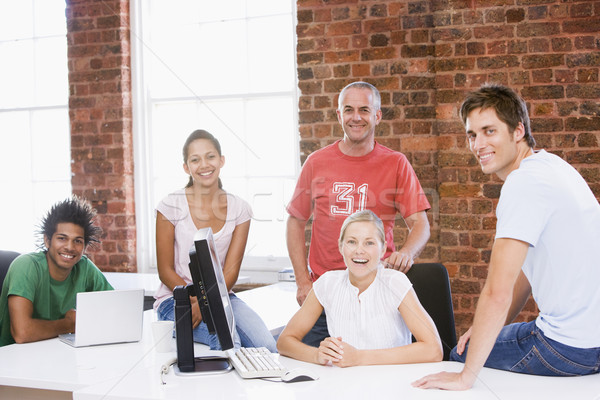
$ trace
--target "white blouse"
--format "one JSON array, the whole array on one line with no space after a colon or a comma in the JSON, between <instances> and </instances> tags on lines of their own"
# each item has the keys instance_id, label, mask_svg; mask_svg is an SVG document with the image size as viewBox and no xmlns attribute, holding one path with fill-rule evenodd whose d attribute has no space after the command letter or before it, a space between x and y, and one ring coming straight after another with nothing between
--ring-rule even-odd
<instances>
[{"instance_id":1,"label":"white blouse","mask_svg":"<svg viewBox=\"0 0 600 400\"><path fill-rule=\"evenodd\" d=\"M359 295L358 289L350 283L347 270L328 271L312 284L314 293L325 310L329 333L331 337L341 337L344 342L348 343L358 349L382 349L403 346L411 343L411 333L405 323L398 309L402 301L412 286L410 282L404 273L391 269L385 269L380 263L375 279L367 289Z\"/></svg>"},{"instance_id":2,"label":"white blouse","mask_svg":"<svg viewBox=\"0 0 600 400\"><path fill-rule=\"evenodd\" d=\"M189 266L189 252L194 242L193 238L198 229L194 223L189 210L184 188L170 194L159 203L156 210L165 216L175 227L174 260L175 271L188 284L192 282ZM249 204L244 200L230 193L227 193L227 216L224 226L217 232L213 232L214 241L222 269L232 238L233 232L238 225L252 219L252 211ZM161 302L173 294L162 282L155 295L156 301L154 306L155 310Z\"/></svg>"}]
</instances>

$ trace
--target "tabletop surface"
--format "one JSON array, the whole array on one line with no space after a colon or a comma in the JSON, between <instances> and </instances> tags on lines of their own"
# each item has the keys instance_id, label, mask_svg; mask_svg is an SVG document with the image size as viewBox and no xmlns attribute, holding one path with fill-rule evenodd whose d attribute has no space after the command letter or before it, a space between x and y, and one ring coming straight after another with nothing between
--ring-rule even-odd
<instances>
[{"instance_id":1,"label":"tabletop surface","mask_svg":"<svg viewBox=\"0 0 600 400\"><path fill-rule=\"evenodd\" d=\"M161 367L176 358L175 340L171 338L171 352L160 353L154 349L151 324L156 317L152 309L144 313L144 336L140 342L75 348L53 339L33 343L8 345L0 348L0 385L72 392L74 400L111 399L170 399L177 398L252 399L356 399L360 398L435 399L492 399L497 400L546 399L600 400L600 374L583 377L563 378L532 376L484 368L472 391L456 392L415 389L409 383L425 375L441 371L461 371L462 364L451 362L342 368L305 363L281 356L280 360L288 369L307 368L320 377L316 381L292 383L275 382L256 379L244 380L234 371L225 374L202 376L176 376L171 368L164 377L165 385L161 383ZM254 305L252 296L263 293L258 297L267 303L263 305L272 309L272 319L268 324L270 329L277 329L281 322L277 310L282 301L295 301L295 287L285 284L278 284L273 287L245 295L246 299ZM214 354L206 346L194 344L195 356ZM294 309L291 303L286 312L293 315Z\"/></svg>"}]
</instances>

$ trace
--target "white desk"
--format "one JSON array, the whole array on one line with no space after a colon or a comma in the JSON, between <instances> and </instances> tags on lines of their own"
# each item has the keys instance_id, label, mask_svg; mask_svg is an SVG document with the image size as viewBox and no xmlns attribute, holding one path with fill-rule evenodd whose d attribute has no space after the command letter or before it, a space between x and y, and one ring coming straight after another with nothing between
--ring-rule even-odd
<instances>
[{"instance_id":1,"label":"white desk","mask_svg":"<svg viewBox=\"0 0 600 400\"><path fill-rule=\"evenodd\" d=\"M443 370L458 371L463 365L452 362L390 366L355 367L344 369L307 364L281 356L281 362L289 368L301 366L311 369L321 377L316 381L290 384L260 380L244 380L234 371L225 374L205 376L176 376L171 369L165 379L166 385L161 384L159 367L176 356L174 338L171 353L157 353L153 348L150 322L155 318L153 310L145 311L143 338L141 342L74 349L56 339L26 344L0 347L0 399L66 399L85 400L100 399L107 400L200 398L231 399L309 399L313 400L346 398L351 399L365 398L378 399L396 398L401 399L491 399L495 400L544 399L600 400L600 375L571 378L554 378L530 376L488 369L483 370L474 388L466 392L453 392L415 389L410 386L411 382L427 374ZM257 292L249 291L243 297L265 320L270 330L275 331L281 328L281 321L276 318L278 307L284 307L284 302L295 301L295 283L281 283ZM195 344L195 356L209 353L206 346ZM293 310L283 310L289 315Z\"/></svg>"},{"instance_id":2,"label":"white desk","mask_svg":"<svg viewBox=\"0 0 600 400\"><path fill-rule=\"evenodd\" d=\"M282 362L289 368L301 367L308 368L319 374L320 380L294 383L272 382L261 380L244 380L234 371L225 374L204 376L182 377L171 372L165 377L166 385L161 384L157 364L153 367L147 364L136 366L124 377L116 378L78 390L74 393L73 400L93 400L108 399L130 400L179 399L255 399L266 400L309 399L313 400L326 399L443 399L477 400L562 399L592 400L600 396L600 375L572 378L554 378L527 376L503 371L484 369L474 388L466 392L453 392L417 389L410 386L411 382L427 374L444 370L458 371L462 368L461 364L450 362L427 364L341 368L319 366L281 357Z\"/></svg>"}]
</instances>

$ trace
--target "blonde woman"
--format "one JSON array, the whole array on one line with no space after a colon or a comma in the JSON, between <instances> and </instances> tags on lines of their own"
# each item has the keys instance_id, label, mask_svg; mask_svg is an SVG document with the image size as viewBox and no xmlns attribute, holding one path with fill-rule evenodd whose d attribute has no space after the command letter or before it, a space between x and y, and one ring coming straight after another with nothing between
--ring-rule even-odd
<instances>
[{"instance_id":1,"label":"blonde woman","mask_svg":"<svg viewBox=\"0 0 600 400\"><path fill-rule=\"evenodd\" d=\"M343 223L339 239L339 248L347 269L327 272L315 282L300 310L294 315L280 336L277 345L279 352L284 355L304 361L324 365L330 363L336 366L345 367L359 365L412 363L441 361L443 353L440 339L433 321L421 305L406 275L396 270L384 268L381 262L386 246L382 221L372 211L364 210L350 215ZM300 341L311 328L324 309L327 317L327 324L330 336L324 339L318 348L306 345ZM416 342L412 343L411 334L415 336Z\"/></svg>"}]
</instances>

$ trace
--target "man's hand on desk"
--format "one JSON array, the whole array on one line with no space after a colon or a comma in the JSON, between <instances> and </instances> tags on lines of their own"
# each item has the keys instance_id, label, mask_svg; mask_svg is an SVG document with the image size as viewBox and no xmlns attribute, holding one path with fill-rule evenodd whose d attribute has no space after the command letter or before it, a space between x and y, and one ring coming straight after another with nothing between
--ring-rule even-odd
<instances>
[{"instance_id":1,"label":"man's hand on desk","mask_svg":"<svg viewBox=\"0 0 600 400\"><path fill-rule=\"evenodd\" d=\"M434 388L448 390L467 390L471 388L475 379L475 375L466 373L464 369L462 373L446 372L442 372L435 374L426 376L412 383L412 386L423 389L427 389ZM469 377L465 376L469 374Z\"/></svg>"},{"instance_id":2,"label":"man's hand on desk","mask_svg":"<svg viewBox=\"0 0 600 400\"><path fill-rule=\"evenodd\" d=\"M461 373L442 372L426 376L412 383L412 386L424 389L435 388L447 390L467 390L471 388L476 378L476 375L472 373L465 367ZM457 345L457 353L462 355L471 336L472 328L469 328L460 338Z\"/></svg>"}]
</instances>

